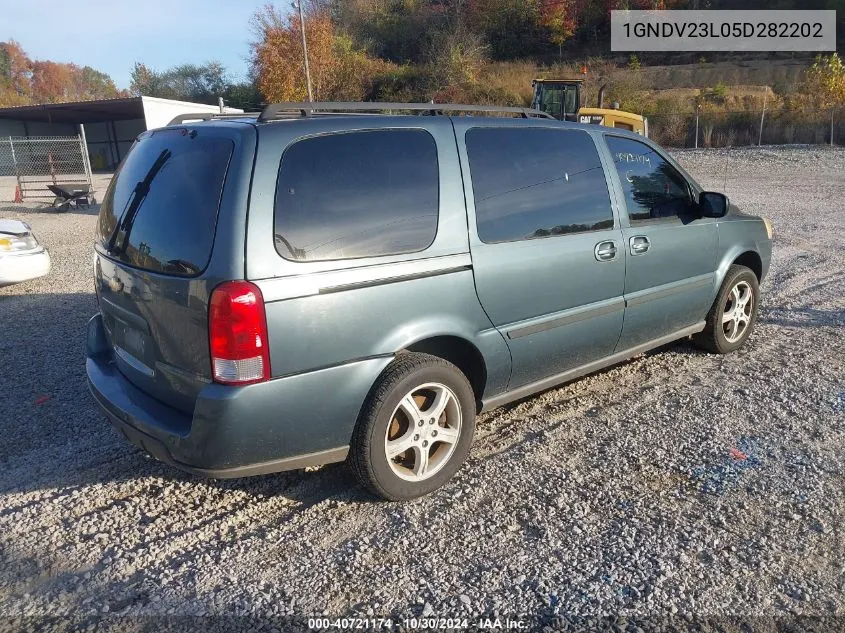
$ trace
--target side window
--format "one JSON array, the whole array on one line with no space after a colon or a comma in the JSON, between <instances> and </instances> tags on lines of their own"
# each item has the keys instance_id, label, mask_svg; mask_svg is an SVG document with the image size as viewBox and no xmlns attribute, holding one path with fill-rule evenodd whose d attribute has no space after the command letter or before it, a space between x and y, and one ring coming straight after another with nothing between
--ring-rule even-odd
<instances>
[{"instance_id":1,"label":"side window","mask_svg":"<svg viewBox=\"0 0 845 633\"><path fill-rule=\"evenodd\" d=\"M314 261L392 255L424 250L433 242L437 231L439 200L439 174L436 143L427 131L394 129L333 134L301 140L290 146L283 155L278 176L274 210L275 244L277 252L285 258L297 261Z\"/></svg>"},{"instance_id":2,"label":"side window","mask_svg":"<svg viewBox=\"0 0 845 633\"><path fill-rule=\"evenodd\" d=\"M466 133L466 141L474 195L478 235L483 242L492 243L541 238L559 235L612 228L614 223L610 199L603 169L594 143L588 134L582 131L557 129L496 127L492 128L473 128Z\"/></svg>"},{"instance_id":3,"label":"side window","mask_svg":"<svg viewBox=\"0 0 845 633\"><path fill-rule=\"evenodd\" d=\"M688 184L680 173L649 146L633 139L611 136L605 136L606 140L624 191L629 218L634 223L650 221L663 218L682 217L689 217L694 209Z\"/></svg>"}]
</instances>

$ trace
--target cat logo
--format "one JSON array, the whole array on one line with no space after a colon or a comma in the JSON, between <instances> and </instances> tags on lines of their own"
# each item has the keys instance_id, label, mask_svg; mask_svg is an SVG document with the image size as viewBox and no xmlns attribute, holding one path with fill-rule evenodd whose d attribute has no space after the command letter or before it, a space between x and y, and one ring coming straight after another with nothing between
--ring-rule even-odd
<instances>
[{"instance_id":1,"label":"cat logo","mask_svg":"<svg viewBox=\"0 0 845 633\"><path fill-rule=\"evenodd\" d=\"M590 115L579 115L579 123L586 124L600 125L604 125L604 115L599 115L594 114Z\"/></svg>"}]
</instances>

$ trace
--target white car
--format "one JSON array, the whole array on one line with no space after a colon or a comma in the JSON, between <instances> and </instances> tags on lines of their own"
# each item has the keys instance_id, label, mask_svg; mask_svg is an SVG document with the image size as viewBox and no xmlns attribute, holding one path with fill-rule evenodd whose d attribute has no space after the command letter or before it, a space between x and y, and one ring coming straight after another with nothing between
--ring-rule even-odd
<instances>
[{"instance_id":1,"label":"white car","mask_svg":"<svg viewBox=\"0 0 845 633\"><path fill-rule=\"evenodd\" d=\"M39 244L29 225L19 220L5 219L0 219L0 287L25 281L47 275L51 265L49 254L43 246Z\"/></svg>"}]
</instances>

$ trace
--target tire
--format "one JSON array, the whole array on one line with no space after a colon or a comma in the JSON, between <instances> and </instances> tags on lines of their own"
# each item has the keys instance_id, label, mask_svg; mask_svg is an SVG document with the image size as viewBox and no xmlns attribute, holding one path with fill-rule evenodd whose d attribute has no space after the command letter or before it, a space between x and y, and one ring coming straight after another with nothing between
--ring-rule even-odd
<instances>
[{"instance_id":1,"label":"tire","mask_svg":"<svg viewBox=\"0 0 845 633\"><path fill-rule=\"evenodd\" d=\"M759 306L759 283L755 274L749 268L733 264L729 269L715 301L707 316L705 329L693 337L694 344L713 353L725 354L734 351L744 345L756 324ZM733 309L737 304L738 297L743 306L741 313ZM725 322L731 312L736 316ZM743 304L742 300L745 296L745 292L749 293ZM735 288L738 294L734 294Z\"/></svg>"},{"instance_id":2,"label":"tire","mask_svg":"<svg viewBox=\"0 0 845 633\"><path fill-rule=\"evenodd\" d=\"M457 367L441 358L421 353L400 353L384 371L370 392L363 406L353 434L348 462L362 485L378 496L393 501L413 499L432 492L451 479L466 459L472 443L475 429L476 402L474 393L466 377ZM388 451L398 451L408 448L388 459Z\"/></svg>"}]
</instances>

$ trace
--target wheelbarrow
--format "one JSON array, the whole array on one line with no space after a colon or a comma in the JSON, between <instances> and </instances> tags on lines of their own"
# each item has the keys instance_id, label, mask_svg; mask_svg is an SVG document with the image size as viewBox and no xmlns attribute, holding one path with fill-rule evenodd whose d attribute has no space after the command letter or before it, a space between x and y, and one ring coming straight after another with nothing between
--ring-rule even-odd
<instances>
[{"instance_id":1,"label":"wheelbarrow","mask_svg":"<svg viewBox=\"0 0 845 633\"><path fill-rule=\"evenodd\" d=\"M71 207L80 208L87 208L92 204L96 204L92 189L90 185L86 183L72 183L68 184L50 184L46 186L55 196L52 207L58 212L63 212L68 211Z\"/></svg>"}]
</instances>

